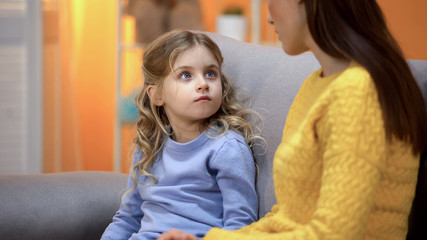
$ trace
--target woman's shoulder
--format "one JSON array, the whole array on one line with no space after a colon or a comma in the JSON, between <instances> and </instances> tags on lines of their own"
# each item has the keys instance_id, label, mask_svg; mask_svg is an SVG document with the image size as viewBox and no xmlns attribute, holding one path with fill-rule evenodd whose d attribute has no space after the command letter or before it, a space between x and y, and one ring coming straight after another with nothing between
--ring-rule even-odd
<instances>
[{"instance_id":1,"label":"woman's shoulder","mask_svg":"<svg viewBox=\"0 0 427 240\"><path fill-rule=\"evenodd\" d=\"M351 88L349 87L356 89L369 87L374 87L374 83L372 78L368 71L367 71L365 67L354 61L352 61L347 69L345 70L336 77L332 86L338 88Z\"/></svg>"},{"instance_id":2,"label":"woman's shoulder","mask_svg":"<svg viewBox=\"0 0 427 240\"><path fill-rule=\"evenodd\" d=\"M331 102L337 102L332 106L340 106L341 109L345 104L356 105L360 105L361 108L369 106L376 109L380 109L377 92L374 80L366 69L358 63L353 61L347 69L336 75L327 88L323 95L323 99L327 101L330 109Z\"/></svg>"}]
</instances>

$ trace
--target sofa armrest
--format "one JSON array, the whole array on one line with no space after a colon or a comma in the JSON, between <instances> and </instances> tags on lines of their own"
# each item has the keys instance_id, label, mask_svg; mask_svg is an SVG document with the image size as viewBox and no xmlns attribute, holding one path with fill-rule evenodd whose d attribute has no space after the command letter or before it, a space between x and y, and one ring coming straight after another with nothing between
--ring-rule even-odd
<instances>
[{"instance_id":1,"label":"sofa armrest","mask_svg":"<svg viewBox=\"0 0 427 240\"><path fill-rule=\"evenodd\" d=\"M126 187L127 175L118 173L106 172L68 172L66 173L31 175L6 175L0 176L0 234L1 238L12 240L17 239L23 240L28 239L41 239L45 240L52 239L58 240L99 239L104 230L111 221L120 204L122 194Z\"/></svg>"}]
</instances>

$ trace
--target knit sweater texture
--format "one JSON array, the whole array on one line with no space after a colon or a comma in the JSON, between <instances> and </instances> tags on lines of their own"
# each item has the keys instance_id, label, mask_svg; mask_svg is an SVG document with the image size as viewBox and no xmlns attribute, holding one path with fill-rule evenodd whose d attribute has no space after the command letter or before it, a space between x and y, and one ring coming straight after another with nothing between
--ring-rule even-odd
<instances>
[{"instance_id":1,"label":"knit sweater texture","mask_svg":"<svg viewBox=\"0 0 427 240\"><path fill-rule=\"evenodd\" d=\"M156 177L157 182L152 185L153 179L139 174L137 187L123 198L124 202L113 218L113 222L106 229L101 239L116 240L128 239L137 240L153 240L173 228L181 229L191 233L200 238L213 227L218 227L230 230L238 229L257 220L258 202L255 187L255 163L250 149L242 135L234 131L230 130L220 135L209 134L205 131L198 138L186 143L179 143L167 138L163 147L149 171ZM142 158L142 153L138 148L134 155L133 165ZM134 185L133 178L129 175L128 190L133 189Z\"/></svg>"},{"instance_id":2,"label":"knit sweater texture","mask_svg":"<svg viewBox=\"0 0 427 240\"><path fill-rule=\"evenodd\" d=\"M326 77L321 77L322 69L317 70L306 79L297 95L289 112L283 133L282 141L275 153L273 171L277 203L268 214L257 222L236 231L229 231L216 228L208 232L204 239L251 239L286 240L290 239L301 240L341 239L351 240L372 239L402 240L406 238L408 218L415 192L419 162L419 156L414 155L410 144L398 140L386 141L382 112L374 83L369 73L361 66L353 61L346 70Z\"/></svg>"}]
</instances>

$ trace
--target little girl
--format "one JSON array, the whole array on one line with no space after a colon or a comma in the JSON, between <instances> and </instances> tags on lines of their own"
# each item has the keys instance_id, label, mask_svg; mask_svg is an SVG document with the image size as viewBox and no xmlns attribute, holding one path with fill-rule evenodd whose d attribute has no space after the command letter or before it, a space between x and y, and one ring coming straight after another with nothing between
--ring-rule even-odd
<instances>
[{"instance_id":1,"label":"little girl","mask_svg":"<svg viewBox=\"0 0 427 240\"><path fill-rule=\"evenodd\" d=\"M128 192L124 195L122 205L103 234L102 239L155 239L172 228L182 229L200 238L212 227L218 227L230 230L238 229L257 220L258 203L255 188L256 167L251 149L256 139L263 139L254 130L248 120L252 112L244 107L237 99L234 88L221 71L223 58L219 48L210 38L203 34L186 31L173 31L165 34L151 43L146 50L143 59L144 86L136 98L136 104L139 109L139 120L137 124L137 136L134 141L137 147L133 157L132 169L128 184Z\"/></svg>"}]
</instances>

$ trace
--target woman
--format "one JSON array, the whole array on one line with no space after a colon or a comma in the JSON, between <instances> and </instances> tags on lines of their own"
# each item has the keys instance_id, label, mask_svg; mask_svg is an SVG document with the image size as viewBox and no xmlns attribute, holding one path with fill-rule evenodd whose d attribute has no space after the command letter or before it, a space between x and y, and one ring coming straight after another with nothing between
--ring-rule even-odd
<instances>
[{"instance_id":1,"label":"woman","mask_svg":"<svg viewBox=\"0 0 427 240\"><path fill-rule=\"evenodd\" d=\"M269 13L268 22L274 25L284 51L291 55L297 55L311 49L322 67L310 75L301 87L288 114L281 144L276 151L273 170L277 203L269 214L257 222L233 232L214 228L207 233L204 239L348 239L405 239L407 231L407 221L415 191L420 154L427 148L427 118L422 95L398 46L387 28L380 9L375 0L268 0ZM196 239L190 235L176 230L164 234L160 239Z\"/></svg>"}]
</instances>

